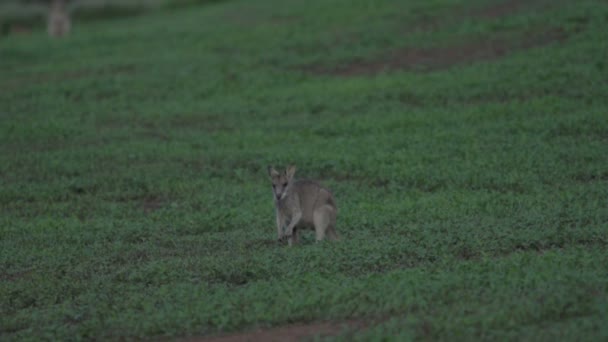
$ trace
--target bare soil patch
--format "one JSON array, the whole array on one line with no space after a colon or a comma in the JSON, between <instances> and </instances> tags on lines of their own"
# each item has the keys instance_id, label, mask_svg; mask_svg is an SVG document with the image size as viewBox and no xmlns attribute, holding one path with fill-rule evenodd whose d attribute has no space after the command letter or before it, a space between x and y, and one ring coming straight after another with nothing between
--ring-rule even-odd
<instances>
[{"instance_id":1,"label":"bare soil patch","mask_svg":"<svg viewBox=\"0 0 608 342\"><path fill-rule=\"evenodd\" d=\"M448 13L439 13L432 15L420 15L418 19L413 21L408 20L401 34L408 34L421 31L429 32L436 31L449 26L458 24L468 20L482 20L491 21L518 14L528 11L540 11L549 9L561 5L565 0L499 0L483 6L461 6L452 8ZM352 44L358 42L358 37L353 35L341 35L336 38L336 44Z\"/></svg>"},{"instance_id":2,"label":"bare soil patch","mask_svg":"<svg viewBox=\"0 0 608 342\"><path fill-rule=\"evenodd\" d=\"M262 25L280 26L297 22L301 19L294 15L280 15L276 14L272 15L268 15L266 10L255 6L242 6L236 10L230 10L223 13L222 17L227 21L241 27L254 27Z\"/></svg>"},{"instance_id":3,"label":"bare soil patch","mask_svg":"<svg viewBox=\"0 0 608 342\"><path fill-rule=\"evenodd\" d=\"M221 115L213 114L192 113L188 114L175 116L170 119L168 123L171 127L182 129L195 129L208 132L229 131L234 131L234 127L224 119Z\"/></svg>"},{"instance_id":4,"label":"bare soil patch","mask_svg":"<svg viewBox=\"0 0 608 342\"><path fill-rule=\"evenodd\" d=\"M24 270L26 271L22 271L14 273L0 273L0 281L3 282L12 282L27 278L32 272L32 270Z\"/></svg>"},{"instance_id":5,"label":"bare soil patch","mask_svg":"<svg viewBox=\"0 0 608 342\"><path fill-rule=\"evenodd\" d=\"M143 210L145 214L149 214L156 211L161 209L165 204L166 200L158 196L149 196L147 197L146 197L142 200L142 204Z\"/></svg>"},{"instance_id":6,"label":"bare soil patch","mask_svg":"<svg viewBox=\"0 0 608 342\"><path fill-rule=\"evenodd\" d=\"M603 171L605 172L597 173L593 173L583 172L576 174L573 178L577 181L583 183L597 182L608 181L608 171Z\"/></svg>"},{"instance_id":7,"label":"bare soil patch","mask_svg":"<svg viewBox=\"0 0 608 342\"><path fill-rule=\"evenodd\" d=\"M120 65L110 66L98 69L85 69L73 70L57 73L38 73L8 80L4 85L10 88L14 88L26 85L55 82L62 82L62 81L79 79L89 77L95 77L107 75L124 74L131 74L136 72L136 65L126 64L124 65Z\"/></svg>"},{"instance_id":8,"label":"bare soil patch","mask_svg":"<svg viewBox=\"0 0 608 342\"><path fill-rule=\"evenodd\" d=\"M375 60L365 61L358 61L332 68L313 66L305 68L310 72L318 74L325 74L339 76L348 76L371 75L391 70L430 71L448 68L453 66L470 64L476 62L497 59L518 51L544 46L556 42L563 42L567 37L566 32L558 27L544 31L531 33L523 36L519 39L489 38L444 47L426 48L408 48L396 50Z\"/></svg>"},{"instance_id":9,"label":"bare soil patch","mask_svg":"<svg viewBox=\"0 0 608 342\"><path fill-rule=\"evenodd\" d=\"M247 332L238 333L206 337L195 337L183 339L182 342L214 342L273 341L289 342L294 341L311 340L316 337L323 337L334 336L349 331L356 331L364 329L371 324L361 320L349 320L351 321L331 322L320 322L305 324L294 324L275 328L259 329Z\"/></svg>"},{"instance_id":10,"label":"bare soil patch","mask_svg":"<svg viewBox=\"0 0 608 342\"><path fill-rule=\"evenodd\" d=\"M418 30L427 31L432 31L450 24L453 24L472 19L491 20L495 20L520 13L527 10L538 9L544 9L556 5L559 0L505 0L481 7L470 8L469 6L454 9L449 15L444 15L423 18L423 20L414 24L410 29L405 30L409 32Z\"/></svg>"},{"instance_id":11,"label":"bare soil patch","mask_svg":"<svg viewBox=\"0 0 608 342\"><path fill-rule=\"evenodd\" d=\"M111 199L113 202L118 203L134 206L143 211L145 215L151 214L157 211L162 209L171 203L171 199L159 194L128 194L124 195L120 195Z\"/></svg>"},{"instance_id":12,"label":"bare soil patch","mask_svg":"<svg viewBox=\"0 0 608 342\"><path fill-rule=\"evenodd\" d=\"M281 244L278 240L274 239L256 239L258 240L253 240L249 241L245 244L246 248L251 249L251 248L256 249L274 247Z\"/></svg>"},{"instance_id":13,"label":"bare soil patch","mask_svg":"<svg viewBox=\"0 0 608 342\"><path fill-rule=\"evenodd\" d=\"M539 4L547 2L543 0L530 1L532 0L505 0L495 4L482 8L471 13L472 17L481 18L489 18L491 19L498 18L514 14L527 8L538 3Z\"/></svg>"}]
</instances>

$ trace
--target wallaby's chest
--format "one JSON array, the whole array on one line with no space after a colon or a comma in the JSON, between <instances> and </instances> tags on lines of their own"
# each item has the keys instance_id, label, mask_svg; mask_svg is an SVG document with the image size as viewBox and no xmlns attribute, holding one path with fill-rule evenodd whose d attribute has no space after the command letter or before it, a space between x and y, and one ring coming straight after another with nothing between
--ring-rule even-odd
<instances>
[{"instance_id":1,"label":"wallaby's chest","mask_svg":"<svg viewBox=\"0 0 608 342\"><path fill-rule=\"evenodd\" d=\"M295 207L297 206L296 202L292 197L288 197L281 200L277 202L277 208L282 215L290 218L296 210L300 209Z\"/></svg>"},{"instance_id":2,"label":"wallaby's chest","mask_svg":"<svg viewBox=\"0 0 608 342\"><path fill-rule=\"evenodd\" d=\"M311 211L306 204L307 203L302 203L302 199L295 196L288 197L277 203L277 208L280 214L285 220L286 224L290 223L297 212L301 213L300 219L297 227L307 227L312 224Z\"/></svg>"}]
</instances>

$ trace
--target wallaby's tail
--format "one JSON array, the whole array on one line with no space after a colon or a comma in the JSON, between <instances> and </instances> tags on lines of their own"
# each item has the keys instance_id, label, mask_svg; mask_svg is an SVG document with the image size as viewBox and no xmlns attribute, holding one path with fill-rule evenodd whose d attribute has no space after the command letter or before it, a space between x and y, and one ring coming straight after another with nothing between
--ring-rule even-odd
<instances>
[{"instance_id":1,"label":"wallaby's tail","mask_svg":"<svg viewBox=\"0 0 608 342\"><path fill-rule=\"evenodd\" d=\"M328 227L327 231L327 235L329 239L334 240L341 240L340 236L337 232L335 228L335 219Z\"/></svg>"},{"instance_id":2,"label":"wallaby's tail","mask_svg":"<svg viewBox=\"0 0 608 342\"><path fill-rule=\"evenodd\" d=\"M337 208L338 209L333 197L333 196L330 192L327 200L327 204L328 204L333 207L336 212L337 212Z\"/></svg>"}]
</instances>

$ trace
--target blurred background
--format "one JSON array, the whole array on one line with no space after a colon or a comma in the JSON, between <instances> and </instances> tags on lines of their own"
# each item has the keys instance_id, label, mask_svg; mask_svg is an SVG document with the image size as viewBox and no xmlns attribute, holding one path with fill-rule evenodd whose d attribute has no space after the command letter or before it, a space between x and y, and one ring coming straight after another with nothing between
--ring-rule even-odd
<instances>
[{"instance_id":1,"label":"blurred background","mask_svg":"<svg viewBox=\"0 0 608 342\"><path fill-rule=\"evenodd\" d=\"M134 16L163 9L169 9L222 1L224 0L0 0L0 36L15 34L26 34L34 30L49 26L50 9L54 6L65 13L70 19L76 22ZM48 33L52 35L51 29Z\"/></svg>"}]
</instances>

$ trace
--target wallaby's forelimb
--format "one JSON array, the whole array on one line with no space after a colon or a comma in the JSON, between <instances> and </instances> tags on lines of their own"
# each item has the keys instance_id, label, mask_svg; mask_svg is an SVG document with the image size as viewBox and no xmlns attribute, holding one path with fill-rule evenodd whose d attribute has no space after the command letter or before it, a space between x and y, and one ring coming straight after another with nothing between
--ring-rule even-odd
<instances>
[{"instance_id":1,"label":"wallaby's forelimb","mask_svg":"<svg viewBox=\"0 0 608 342\"><path fill-rule=\"evenodd\" d=\"M282 241L284 237L283 229L285 224L284 219L283 221L283 217L276 209L276 223L277 227L278 241Z\"/></svg>"},{"instance_id":2,"label":"wallaby's forelimb","mask_svg":"<svg viewBox=\"0 0 608 342\"><path fill-rule=\"evenodd\" d=\"M289 238L290 244L291 245L292 238L293 232L294 227L297 225L302 217L302 212L300 211L295 211L288 226L285 231L285 237Z\"/></svg>"}]
</instances>

